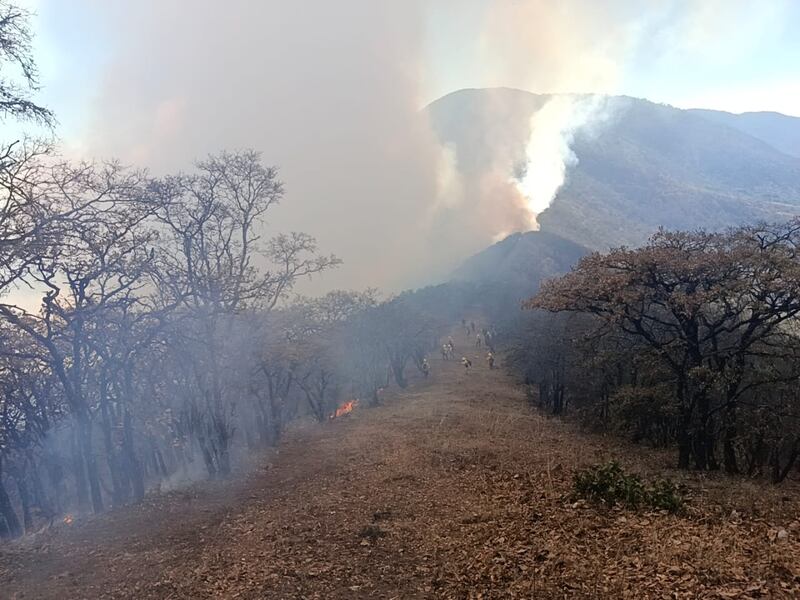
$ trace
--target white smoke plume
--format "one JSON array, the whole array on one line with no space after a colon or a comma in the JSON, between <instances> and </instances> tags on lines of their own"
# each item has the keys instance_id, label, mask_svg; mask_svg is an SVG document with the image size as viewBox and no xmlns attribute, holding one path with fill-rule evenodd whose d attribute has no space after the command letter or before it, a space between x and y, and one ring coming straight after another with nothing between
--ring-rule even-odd
<instances>
[{"instance_id":1,"label":"white smoke plume","mask_svg":"<svg viewBox=\"0 0 800 600\"><path fill-rule=\"evenodd\" d=\"M539 229L535 218L548 208L565 182L568 169L578 164L578 158L572 148L575 136L583 129L595 125L606 117L607 97L595 95L557 95L550 98L545 105L534 113L530 121L530 136L525 152L525 165L522 176L512 180L526 200L526 206L530 215L532 229Z\"/></svg>"}]
</instances>

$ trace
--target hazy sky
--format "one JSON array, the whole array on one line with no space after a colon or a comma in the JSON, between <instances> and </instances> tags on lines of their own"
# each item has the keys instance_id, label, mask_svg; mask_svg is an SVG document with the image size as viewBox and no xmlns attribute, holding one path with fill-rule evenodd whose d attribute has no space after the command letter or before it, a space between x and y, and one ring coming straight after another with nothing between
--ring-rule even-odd
<instances>
[{"instance_id":1,"label":"hazy sky","mask_svg":"<svg viewBox=\"0 0 800 600\"><path fill-rule=\"evenodd\" d=\"M625 55L620 79L613 85L613 91L682 107L714 108L734 112L769 110L800 116L800 2L793 0L765 0L757 3L747 0L652 0L646 3L593 0L586 2L527 2L523 0L428 0L418 12L423 35L420 105L463 87L509 86L536 91L598 91L590 88L530 89L537 82L526 72L497 66L524 45L515 40L504 40L504 47L492 58L491 38L486 31L487 14L499 5L564 5L565 18L592 24L594 13L626 12L630 37L639 36L635 50ZM91 119L91 104L101 89L106 72L129 38L120 36L111 28L121 22L109 20L109 13L124 14L127 0L22 0L37 13L37 52L46 89L41 97L58 111L64 135L80 137ZM135 42L146 45L150 29L160 17L159 2L150 3L152 23L144 22ZM165 0L164 4L182 6L190 26L193 12L201 9L190 0ZM533 39L541 36L542 24L533 20L523 25ZM304 1L310 15L316 6L332 4L326 0ZM291 0L270 3L278 11ZM413 0L385 0L399 4L414 4ZM230 3L246 6L258 2ZM225 10L221 3L214 10ZM523 53L516 60L526 61Z\"/></svg>"},{"instance_id":2,"label":"hazy sky","mask_svg":"<svg viewBox=\"0 0 800 600\"><path fill-rule=\"evenodd\" d=\"M437 97L464 87L509 86L537 92L601 92L625 94L684 107L706 107L732 111L773 110L800 116L800 2L793 0L653 0L645 3L635 0L263 0L25 0L35 11L36 46L44 89L39 99L55 111L60 122L58 132L69 155L114 157L161 172L185 168L193 160L215 150L253 147L263 152L265 161L278 166L287 188L287 202L273 216L277 229L305 230L318 238L325 251L336 252L346 261L333 283L344 286L380 285L391 289L420 282L418 273L444 273L467 254L479 250L510 225L485 219L510 192L492 185L492 195L484 199L464 194L446 149L440 148L418 110Z\"/></svg>"},{"instance_id":3,"label":"hazy sky","mask_svg":"<svg viewBox=\"0 0 800 600\"><path fill-rule=\"evenodd\" d=\"M463 3L447 2L429 2L426 56L431 69L426 84L429 99L462 87L507 86L538 91L591 92L607 90L686 108L699 107L737 112L769 110L800 116L800 3L795 0L678 0L557 2L470 0ZM594 80L581 71L579 78L548 82L546 67L531 73L520 66L532 58L524 50L546 36L554 19L562 28L571 28L594 46L584 57L596 60ZM508 21L495 23L497 31L487 30L487 22L506 16ZM546 10L546 18L536 18Z\"/></svg>"}]
</instances>

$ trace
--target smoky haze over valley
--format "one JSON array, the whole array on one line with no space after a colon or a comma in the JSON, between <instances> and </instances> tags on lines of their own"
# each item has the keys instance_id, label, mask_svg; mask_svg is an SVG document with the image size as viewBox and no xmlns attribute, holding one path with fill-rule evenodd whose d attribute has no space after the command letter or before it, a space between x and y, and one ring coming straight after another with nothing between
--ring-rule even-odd
<instances>
[{"instance_id":1,"label":"smoky haze over valley","mask_svg":"<svg viewBox=\"0 0 800 600\"><path fill-rule=\"evenodd\" d=\"M510 86L539 93L653 93L652 101L692 102L683 89L656 88L640 67L643 60L669 71L691 56L703 55L697 70L727 72L740 55L755 48L789 10L779 3L753 22L744 2L667 2L643 16L633 1L598 3L580 0L561 4L472 0L458 4L353 0L333 3L231 2L223 9L215 2L146 1L121 4L78 2L66 17L74 28L73 36L96 40L77 50L75 45L58 48L59 38L45 41L65 54L52 63L65 68L71 61L85 61L92 73L79 99L72 90L56 96L67 85L55 75L51 87L66 152L73 156L111 157L161 173L190 168L190 162L220 149L255 148L266 163L278 166L288 194L273 217L283 228L307 231L344 260L342 267L311 284L310 290L373 286L394 290L444 279L466 257L511 233L536 228L536 214L546 206L576 163L570 147L577 130L600 128L616 116L603 101L577 111L571 102L549 108L537 124L530 183L523 190L511 178L524 174L530 115L520 114L518 103L487 92L482 111L462 120L455 105L448 116L432 101L460 88ZM463 136L480 131L481 170L464 169L463 152L452 139L457 132L441 130L455 120ZM60 8L50 0L42 0L35 5L45 28L54 26ZM587 223L578 222L576 231L582 242ZM649 233L650 224L635 224L636 233Z\"/></svg>"},{"instance_id":2,"label":"smoky haze over valley","mask_svg":"<svg viewBox=\"0 0 800 600\"><path fill-rule=\"evenodd\" d=\"M0 0L0 599L235 599L800 598L800 77L800 2L794 0L395 0Z\"/></svg>"}]
</instances>

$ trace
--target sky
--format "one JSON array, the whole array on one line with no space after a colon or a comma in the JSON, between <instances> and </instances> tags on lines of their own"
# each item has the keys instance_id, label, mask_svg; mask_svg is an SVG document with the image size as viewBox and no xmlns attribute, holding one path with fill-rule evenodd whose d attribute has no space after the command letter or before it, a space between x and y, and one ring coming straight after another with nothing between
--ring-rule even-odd
<instances>
[{"instance_id":1,"label":"sky","mask_svg":"<svg viewBox=\"0 0 800 600\"><path fill-rule=\"evenodd\" d=\"M416 275L442 276L462 259L513 228L525 229L530 222L486 219L499 202L518 216L519 192L508 187L507 175L486 184L486 196L465 193L447 148L440 147L419 109L440 96L462 88L504 86L539 92L579 92L623 94L682 107L703 107L735 112L769 110L800 116L800 3L795 0L651 0L647 3L631 0L336 0L136 0L23 0L34 12L35 45L43 88L37 99L56 112L63 153L73 157L118 157L125 163L149 168L156 174L190 168L192 161L219 150L252 147L263 152L264 160L279 167L288 198L269 221L272 229L304 230L318 238L323 251L337 253L346 261L330 285L355 288L374 284L391 290L424 282ZM556 133L570 129L557 123Z\"/></svg>"},{"instance_id":2,"label":"sky","mask_svg":"<svg viewBox=\"0 0 800 600\"><path fill-rule=\"evenodd\" d=\"M425 69L420 75L423 82L419 100L421 105L461 88L503 86L538 92L611 91L686 108L712 108L736 113L769 110L800 117L800 34L800 3L793 0L767 0L757 3L741 0L652 0L647 3L603 1L561 3L600 12L617 11L621 5L634 5L631 36L638 36L636 51L627 53L621 79L611 87L598 82L584 90L572 85L530 89L538 82L522 69L497 68L497 62L506 59L523 45L515 41L493 60L485 46L493 41L484 27L492 4L524 5L538 2L491 0L433 0L420 12ZM45 87L41 99L58 112L63 136L72 136L76 144L88 126L92 101L99 94L106 73L123 43L110 28L109 11L102 5L116 5L124 13L125 0L25 0L20 3L35 11L36 51ZM532 37L539 37L536 20L527 24ZM146 22L138 41L145 44L148 36ZM176 3L191 13L192 2L185 0ZM153 3L152 19L159 19L157 3Z\"/></svg>"}]
</instances>

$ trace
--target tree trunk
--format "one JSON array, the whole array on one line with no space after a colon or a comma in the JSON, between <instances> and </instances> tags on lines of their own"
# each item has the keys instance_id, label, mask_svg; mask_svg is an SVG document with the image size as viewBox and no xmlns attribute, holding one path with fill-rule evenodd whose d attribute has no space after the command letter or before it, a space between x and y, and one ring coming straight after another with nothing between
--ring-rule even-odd
<instances>
[{"instance_id":1,"label":"tree trunk","mask_svg":"<svg viewBox=\"0 0 800 600\"><path fill-rule=\"evenodd\" d=\"M282 400L277 401L270 397L270 407L269 418L271 430L271 436L269 442L271 446L276 446L282 434L283 426L283 419Z\"/></svg>"},{"instance_id":2,"label":"tree trunk","mask_svg":"<svg viewBox=\"0 0 800 600\"><path fill-rule=\"evenodd\" d=\"M776 484L783 482L795 464L800 454L800 440L794 440L787 462L781 469L780 466L780 453L777 447L775 451L775 458L772 481Z\"/></svg>"},{"instance_id":3,"label":"tree trunk","mask_svg":"<svg viewBox=\"0 0 800 600\"><path fill-rule=\"evenodd\" d=\"M25 533L30 533L33 529L33 521L31 511L31 500L25 472L21 469L14 474L14 479L17 486L22 510L24 529Z\"/></svg>"},{"instance_id":4,"label":"tree trunk","mask_svg":"<svg viewBox=\"0 0 800 600\"><path fill-rule=\"evenodd\" d=\"M127 471L130 479L134 501L140 501L144 498L145 492L144 475L142 466L135 452L133 432L132 417L129 411L125 409L123 421L123 449L127 466Z\"/></svg>"},{"instance_id":5,"label":"tree trunk","mask_svg":"<svg viewBox=\"0 0 800 600\"><path fill-rule=\"evenodd\" d=\"M552 397L552 413L555 415L561 415L564 411L564 386L560 378L557 373L554 379L555 383L553 384Z\"/></svg>"},{"instance_id":6,"label":"tree trunk","mask_svg":"<svg viewBox=\"0 0 800 600\"><path fill-rule=\"evenodd\" d=\"M43 516L47 518L52 518L55 514L49 498L46 493L40 475L39 469L31 454L28 458L30 467L29 471L33 489L33 495L34 503L40 510Z\"/></svg>"},{"instance_id":7,"label":"tree trunk","mask_svg":"<svg viewBox=\"0 0 800 600\"><path fill-rule=\"evenodd\" d=\"M695 432L694 448L695 460L695 465L698 470L717 470L719 467L715 457L715 441L713 433L713 422L710 413L710 402L708 397L705 393L701 393L697 399L698 412L700 421L699 426Z\"/></svg>"},{"instance_id":8,"label":"tree trunk","mask_svg":"<svg viewBox=\"0 0 800 600\"><path fill-rule=\"evenodd\" d=\"M121 469L120 461L114 447L112 435L112 425L106 398L105 392L101 392L101 398L100 407L102 434L107 463L112 482L112 506L120 506L124 504L126 499L126 495L123 489Z\"/></svg>"},{"instance_id":9,"label":"tree trunk","mask_svg":"<svg viewBox=\"0 0 800 600\"><path fill-rule=\"evenodd\" d=\"M201 452L209 477L213 479L217 476L217 471L212 454L205 439L200 438L198 442Z\"/></svg>"},{"instance_id":10,"label":"tree trunk","mask_svg":"<svg viewBox=\"0 0 800 600\"><path fill-rule=\"evenodd\" d=\"M64 475L64 471L58 457L51 452L46 450L44 454L44 466L46 471L49 484L53 492L52 501L52 510L55 515L61 514L63 511L64 500L68 495L65 484Z\"/></svg>"},{"instance_id":11,"label":"tree trunk","mask_svg":"<svg viewBox=\"0 0 800 600\"><path fill-rule=\"evenodd\" d=\"M72 467L75 480L77 498L80 511L86 513L89 509L89 495L83 456L81 452L81 446L79 441L80 435L77 426L73 426L71 443L72 457Z\"/></svg>"},{"instance_id":12,"label":"tree trunk","mask_svg":"<svg viewBox=\"0 0 800 600\"><path fill-rule=\"evenodd\" d=\"M227 477L231 473L230 450L227 443L222 447L221 447L218 454L219 472L223 477Z\"/></svg>"},{"instance_id":13,"label":"tree trunk","mask_svg":"<svg viewBox=\"0 0 800 600\"><path fill-rule=\"evenodd\" d=\"M692 452L692 440L688 425L684 421L686 419L681 419L680 431L678 433L678 446L679 450L678 463L678 469L689 469Z\"/></svg>"},{"instance_id":14,"label":"tree trunk","mask_svg":"<svg viewBox=\"0 0 800 600\"><path fill-rule=\"evenodd\" d=\"M734 443L737 436L737 426L733 423L729 423L725 430L723 442L723 452L724 466L726 473L734 475L739 473L739 471Z\"/></svg>"},{"instance_id":15,"label":"tree trunk","mask_svg":"<svg viewBox=\"0 0 800 600\"><path fill-rule=\"evenodd\" d=\"M23 532L19 520L8 495L3 482L2 457L0 457L0 514L4 519L9 536L13 538L20 537Z\"/></svg>"},{"instance_id":16,"label":"tree trunk","mask_svg":"<svg viewBox=\"0 0 800 600\"><path fill-rule=\"evenodd\" d=\"M378 389L373 387L372 391L371 392L371 406L375 407L379 405L380 403L380 398L378 393Z\"/></svg>"},{"instance_id":17,"label":"tree trunk","mask_svg":"<svg viewBox=\"0 0 800 600\"><path fill-rule=\"evenodd\" d=\"M159 477L164 478L168 477L168 470L162 453L155 439L151 437L150 442L153 454L153 459L156 472Z\"/></svg>"},{"instance_id":18,"label":"tree trunk","mask_svg":"<svg viewBox=\"0 0 800 600\"><path fill-rule=\"evenodd\" d=\"M398 361L392 361L392 369L394 376L395 381L400 388L404 389L407 387L408 383L405 377L405 363Z\"/></svg>"},{"instance_id":19,"label":"tree trunk","mask_svg":"<svg viewBox=\"0 0 800 600\"><path fill-rule=\"evenodd\" d=\"M79 435L82 452L86 467L86 471L91 497L92 509L95 514L101 513L104 509L97 465L92 446L92 438L91 421L88 415L79 415Z\"/></svg>"}]
</instances>

